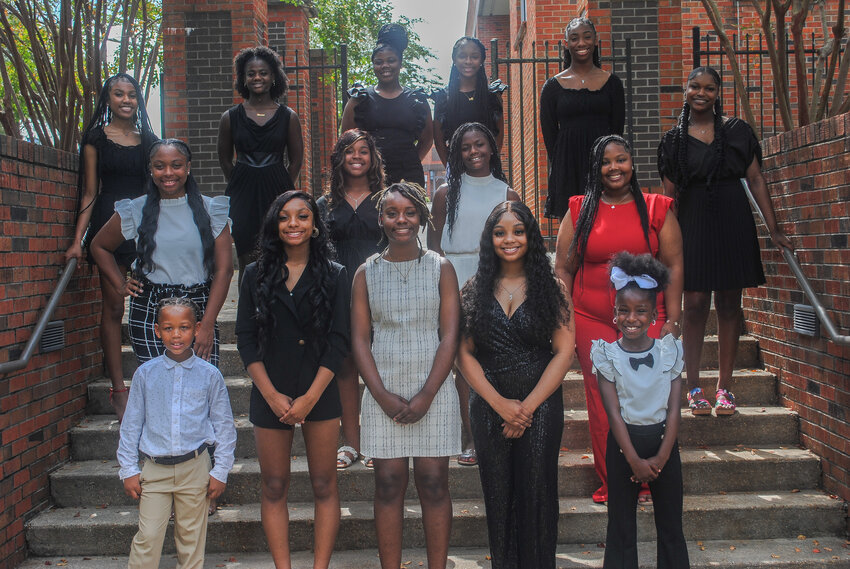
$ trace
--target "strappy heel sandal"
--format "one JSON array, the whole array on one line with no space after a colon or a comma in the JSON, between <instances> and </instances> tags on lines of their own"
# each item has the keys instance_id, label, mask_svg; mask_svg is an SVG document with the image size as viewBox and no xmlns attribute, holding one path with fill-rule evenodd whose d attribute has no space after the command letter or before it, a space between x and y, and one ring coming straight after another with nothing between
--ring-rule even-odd
<instances>
[{"instance_id":1,"label":"strappy heel sandal","mask_svg":"<svg viewBox=\"0 0 850 569\"><path fill-rule=\"evenodd\" d=\"M337 459L337 470L343 470L349 468L353 463L357 461L360 455L353 447L346 445L338 448Z\"/></svg>"},{"instance_id":2,"label":"strappy heel sandal","mask_svg":"<svg viewBox=\"0 0 850 569\"><path fill-rule=\"evenodd\" d=\"M726 416L733 415L736 411L735 397L732 393L725 389L718 389L716 393L716 402L714 408L716 416Z\"/></svg>"},{"instance_id":3,"label":"strappy heel sandal","mask_svg":"<svg viewBox=\"0 0 850 569\"><path fill-rule=\"evenodd\" d=\"M688 392L687 396L688 406L694 416L702 416L711 414L711 403L705 398L703 390L699 387L695 387Z\"/></svg>"}]
</instances>

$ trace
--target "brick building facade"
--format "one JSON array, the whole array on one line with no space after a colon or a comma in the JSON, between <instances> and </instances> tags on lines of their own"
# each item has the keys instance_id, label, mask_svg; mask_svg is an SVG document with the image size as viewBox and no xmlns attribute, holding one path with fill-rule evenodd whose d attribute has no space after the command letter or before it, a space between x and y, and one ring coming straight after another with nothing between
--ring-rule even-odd
<instances>
[{"instance_id":1,"label":"brick building facade","mask_svg":"<svg viewBox=\"0 0 850 569\"><path fill-rule=\"evenodd\" d=\"M0 569L11 569L26 557L24 524L38 512L49 505L48 473L70 458L69 430L83 418L86 401L86 389L89 378L101 375L101 358L97 329L100 311L99 281L93 268L83 259L52 318L64 321L65 345L63 349L43 354L37 349L28 366L20 371L0 376L0 523ZM77 182L77 156L0 135L0 251L0 362L9 362L18 358L59 278L64 264L64 252L71 243L76 220Z\"/></svg>"}]
</instances>

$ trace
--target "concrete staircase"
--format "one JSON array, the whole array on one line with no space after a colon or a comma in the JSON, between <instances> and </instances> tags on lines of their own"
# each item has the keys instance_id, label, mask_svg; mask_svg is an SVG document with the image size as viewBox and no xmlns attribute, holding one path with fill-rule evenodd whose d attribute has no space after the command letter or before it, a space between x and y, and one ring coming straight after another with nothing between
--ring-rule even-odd
<instances>
[{"instance_id":1,"label":"concrete staircase","mask_svg":"<svg viewBox=\"0 0 850 569\"><path fill-rule=\"evenodd\" d=\"M685 492L684 526L694 567L850 567L850 552L844 534L842 503L818 490L820 471L818 457L799 447L797 417L776 403L776 378L760 369L757 342L750 336L742 336L732 389L743 406L728 418L683 416L681 437ZM68 567L126 567L126 556L138 523L135 503L124 495L117 473L118 424L108 402L108 382L99 378L90 384L88 416L71 434L72 461L51 474L52 508L31 520L26 527L31 558L23 567L40 567L63 560ZM210 518L207 565L218 567L272 567L260 522L259 500L260 478L253 437L247 414L250 385L235 347L235 285L220 318L223 339L221 368L229 389L238 431L237 458L219 511ZM560 512L559 533L559 567L600 567L607 515L606 507L592 503L589 496L597 486L591 458L581 375L575 368L564 379L565 414L559 477ZM334 567L378 567L371 501L374 492L372 474L359 463L338 475L342 501L342 521ZM477 469L459 466L451 460L450 483L454 505L451 558L456 568L489 567L485 516ZM296 433L292 461L292 483L290 491L291 541L297 567L311 567L310 556L313 509L302 436ZM405 517L405 559L411 559L411 566L425 566L421 512L411 483ZM654 567L654 530L651 505L638 512L642 564ZM705 341L703 388L711 394L716 376L716 339L711 328ZM136 365L131 349L124 347L124 370L128 381ZM165 551L173 553L173 540L169 529ZM173 567L175 560L165 556L162 566Z\"/></svg>"}]
</instances>

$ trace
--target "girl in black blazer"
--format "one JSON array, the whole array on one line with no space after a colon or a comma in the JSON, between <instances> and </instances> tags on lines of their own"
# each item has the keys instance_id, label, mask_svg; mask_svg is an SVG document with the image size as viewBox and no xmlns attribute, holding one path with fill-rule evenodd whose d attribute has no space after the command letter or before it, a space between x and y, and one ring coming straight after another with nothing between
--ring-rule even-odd
<instances>
[{"instance_id":1,"label":"girl in black blazer","mask_svg":"<svg viewBox=\"0 0 850 569\"><path fill-rule=\"evenodd\" d=\"M250 419L253 425L262 480L261 519L275 566L289 566L288 512L286 498L290 475L290 462L294 424L302 424L315 503L314 567L328 567L340 521L340 506L336 475L336 448L339 436L340 398L334 378L349 351L349 292L345 268L331 261L327 230L321 220L315 201L305 192L289 191L278 197L265 215L259 241L259 259L247 267L240 293L236 329L238 349L253 383L250 405Z\"/></svg>"}]
</instances>

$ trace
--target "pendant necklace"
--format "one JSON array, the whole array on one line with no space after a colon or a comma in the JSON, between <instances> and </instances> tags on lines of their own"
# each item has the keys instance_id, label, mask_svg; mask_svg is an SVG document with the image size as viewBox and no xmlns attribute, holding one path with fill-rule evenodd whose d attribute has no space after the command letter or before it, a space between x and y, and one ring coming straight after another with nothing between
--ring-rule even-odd
<instances>
[{"instance_id":1,"label":"pendant necklace","mask_svg":"<svg viewBox=\"0 0 850 569\"><path fill-rule=\"evenodd\" d=\"M631 195L630 193L629 193L618 201L614 203L609 202L605 199L604 195L600 197L601 201L607 205L610 205L611 209L615 209L616 205L621 205L627 201Z\"/></svg>"},{"instance_id":2,"label":"pendant necklace","mask_svg":"<svg viewBox=\"0 0 850 569\"><path fill-rule=\"evenodd\" d=\"M520 288L524 287L526 283L524 282L520 283L520 285L516 287L512 290L508 290L502 283L500 280L499 287L503 289L507 294L508 292L509 303L512 302L513 297L514 293L518 291Z\"/></svg>"},{"instance_id":3,"label":"pendant necklace","mask_svg":"<svg viewBox=\"0 0 850 569\"><path fill-rule=\"evenodd\" d=\"M475 92L473 91L471 95L469 93L461 91L461 92L467 99L467 100L471 102L474 101L475 96Z\"/></svg>"},{"instance_id":4,"label":"pendant necklace","mask_svg":"<svg viewBox=\"0 0 850 569\"><path fill-rule=\"evenodd\" d=\"M360 202L365 196L370 195L371 192L367 192L363 193L360 197L355 199L350 193L346 192L345 194L346 198L347 198L353 202L353 208L356 212L356 210Z\"/></svg>"},{"instance_id":5,"label":"pendant necklace","mask_svg":"<svg viewBox=\"0 0 850 569\"><path fill-rule=\"evenodd\" d=\"M407 272L402 272L398 267L396 262L390 260L385 253L383 258L387 262L398 272L403 282L407 283L409 275L414 265L408 261L398 261L401 262L405 262L410 263L407 268Z\"/></svg>"}]
</instances>

